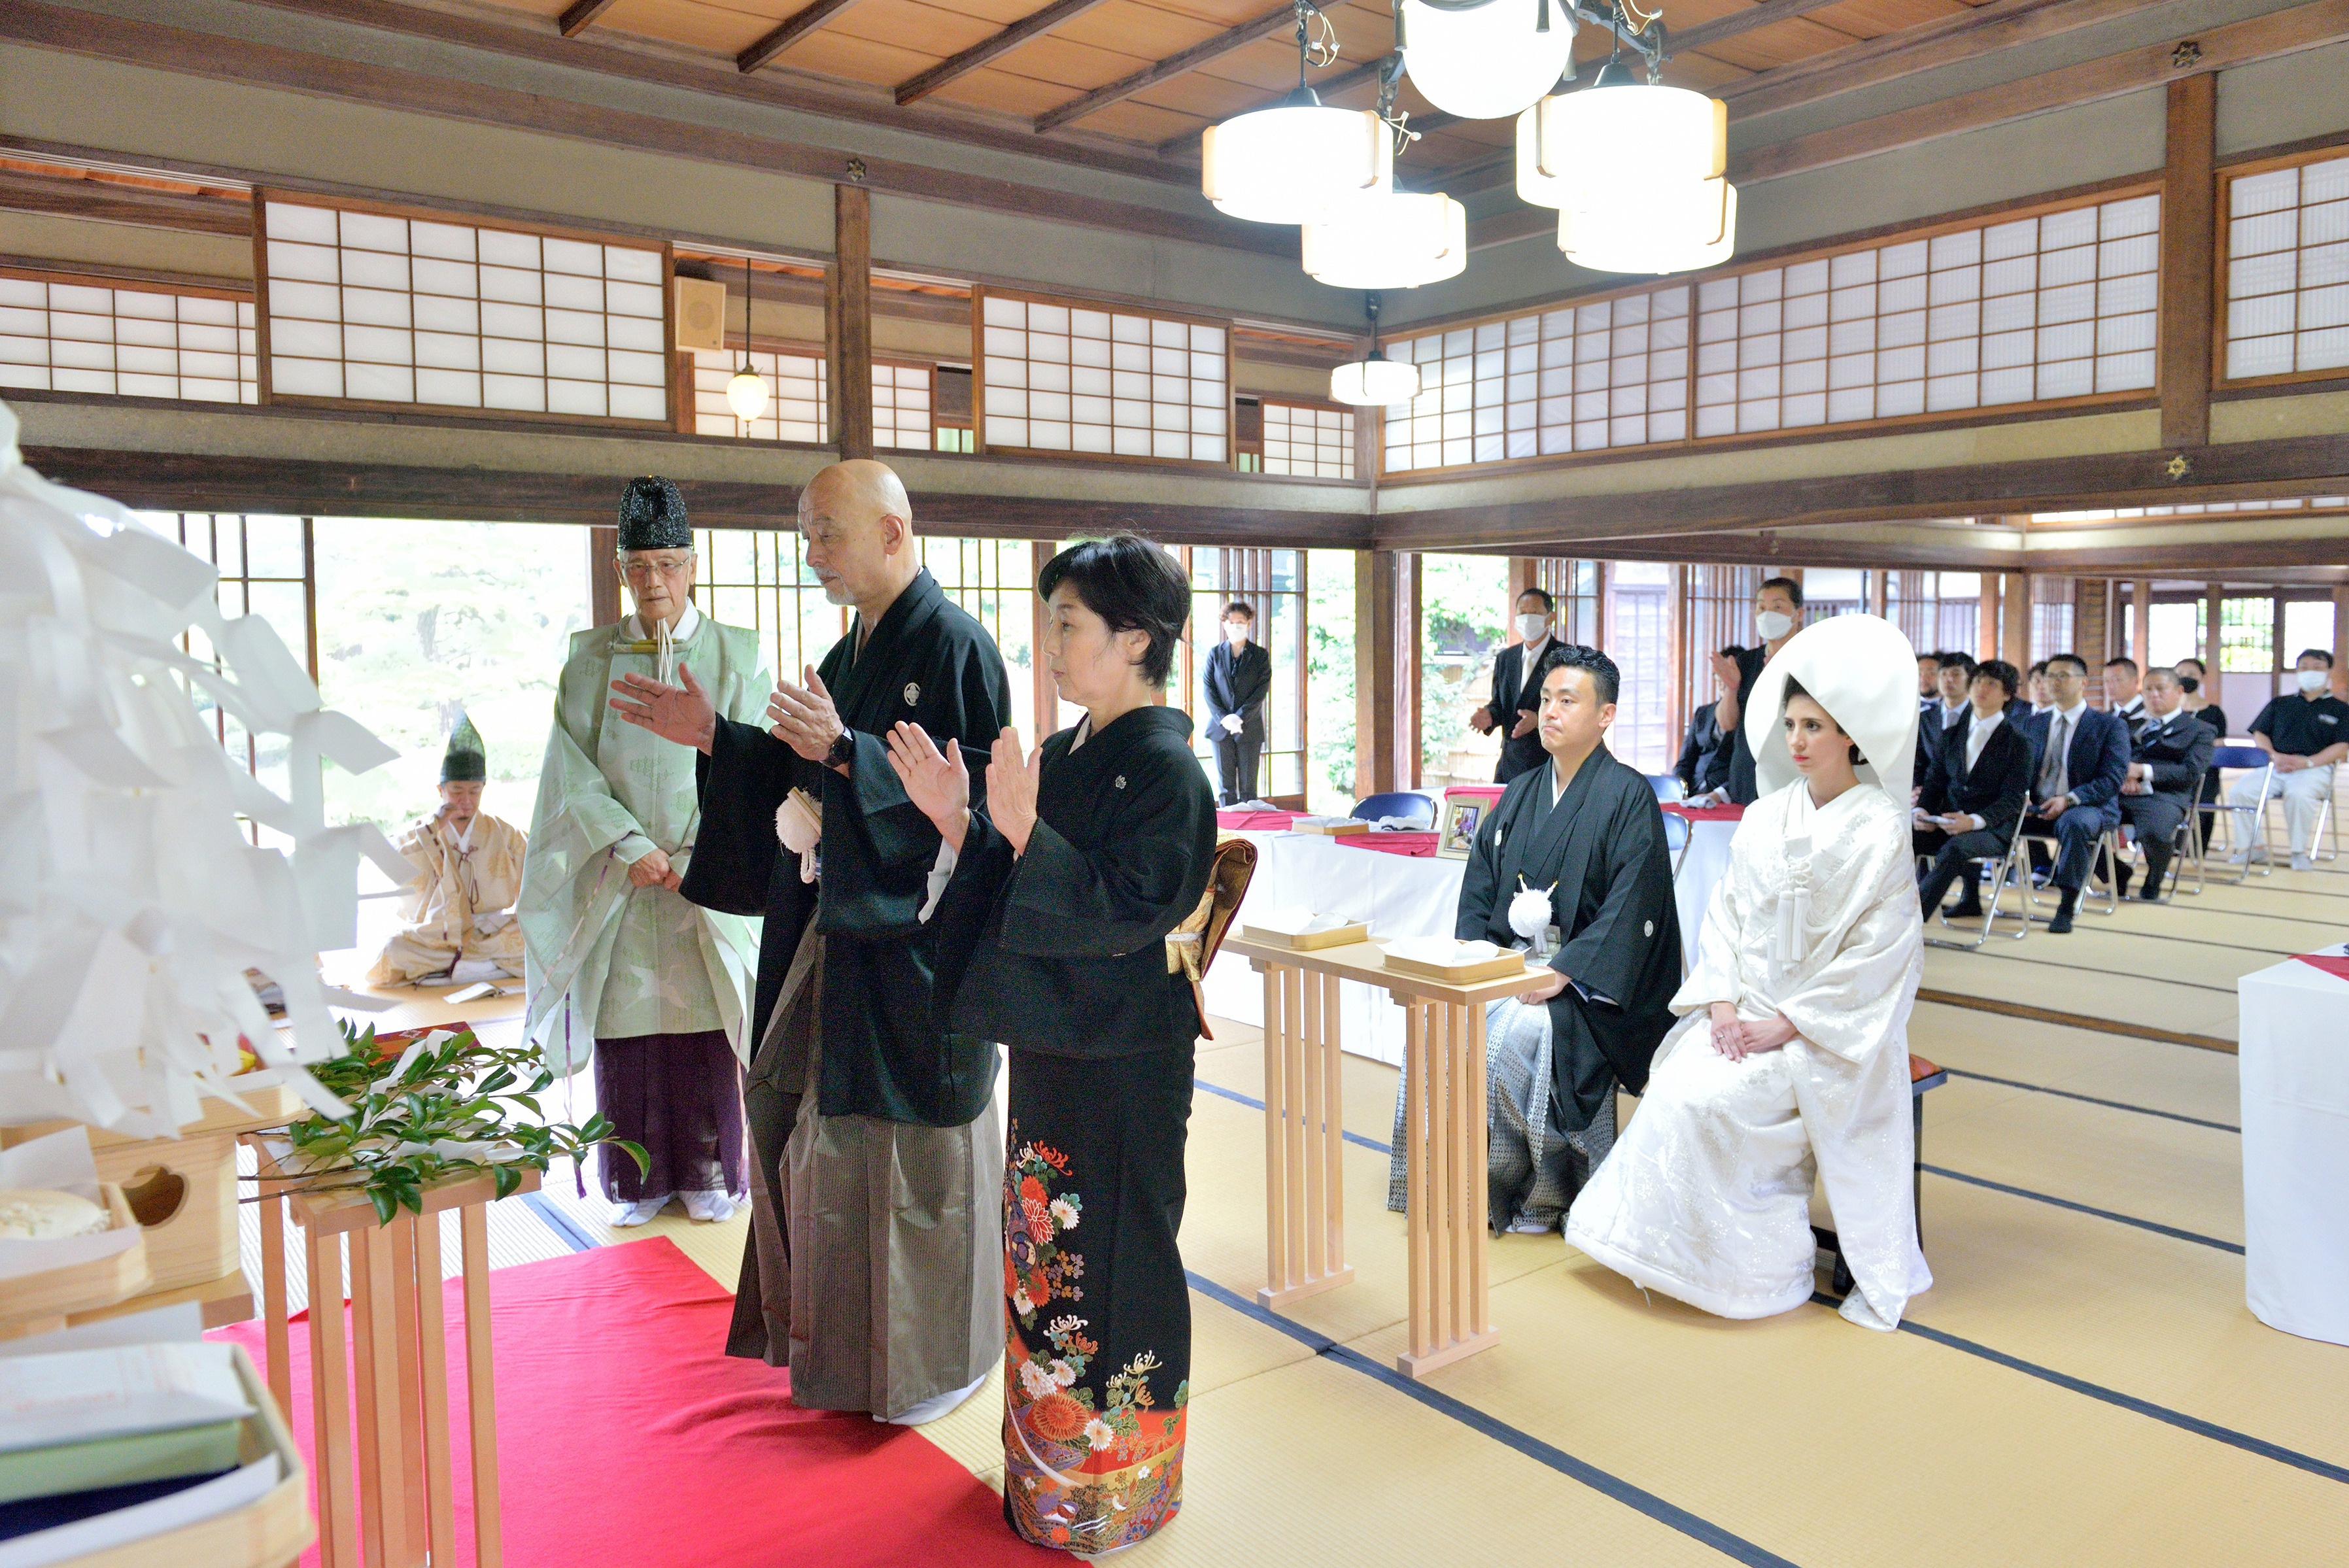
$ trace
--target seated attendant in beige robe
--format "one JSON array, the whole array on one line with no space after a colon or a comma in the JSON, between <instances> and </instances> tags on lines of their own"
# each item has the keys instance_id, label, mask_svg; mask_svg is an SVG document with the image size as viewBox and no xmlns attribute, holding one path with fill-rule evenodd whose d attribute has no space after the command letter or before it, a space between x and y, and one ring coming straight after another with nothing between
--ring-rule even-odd
<instances>
[{"instance_id":1,"label":"seated attendant in beige robe","mask_svg":"<svg viewBox=\"0 0 2349 1568\"><path fill-rule=\"evenodd\" d=\"M392 936L367 978L371 985L422 985L430 986L465 985L523 974L523 940L512 910L520 890L526 840L523 831L479 810L487 781L482 738L469 717L460 715L443 756L440 810L411 827L397 846L415 870L401 913L406 924Z\"/></svg>"}]
</instances>

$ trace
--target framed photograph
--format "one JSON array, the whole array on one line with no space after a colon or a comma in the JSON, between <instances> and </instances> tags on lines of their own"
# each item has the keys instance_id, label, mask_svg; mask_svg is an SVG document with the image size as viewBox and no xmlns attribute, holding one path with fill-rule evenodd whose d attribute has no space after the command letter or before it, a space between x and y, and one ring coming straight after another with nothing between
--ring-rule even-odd
<instances>
[{"instance_id":1,"label":"framed photograph","mask_svg":"<svg viewBox=\"0 0 2349 1568\"><path fill-rule=\"evenodd\" d=\"M1438 855L1447 858L1466 859L1471 852L1475 838L1488 803L1479 799L1454 799L1445 800L1437 849Z\"/></svg>"}]
</instances>

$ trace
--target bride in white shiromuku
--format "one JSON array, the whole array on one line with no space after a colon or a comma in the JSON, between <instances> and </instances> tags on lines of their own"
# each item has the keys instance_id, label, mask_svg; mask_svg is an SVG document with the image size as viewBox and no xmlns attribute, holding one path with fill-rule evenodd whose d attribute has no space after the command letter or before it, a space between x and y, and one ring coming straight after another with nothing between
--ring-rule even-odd
<instances>
[{"instance_id":1,"label":"bride in white shiromuku","mask_svg":"<svg viewBox=\"0 0 2349 1568\"><path fill-rule=\"evenodd\" d=\"M1660 1048L1649 1088L1613 1150L1573 1206L1564 1233L1568 1244L1639 1284L1723 1316L1750 1319L1788 1311L1813 1295L1815 1256L1808 1209L1815 1178L1823 1189L1855 1286L1840 1309L1849 1321L1883 1331L1896 1327L1909 1298L1932 1284L1918 1242L1912 1181L1914 1150L1906 1029L1921 976L1921 922L1911 850L1909 795L1917 721L1911 645L1897 628L1875 616L1838 615L1789 640L1761 674L1744 718L1764 794L1745 810L1727 869L1712 894L1695 965L1670 1005L1683 1019Z\"/></svg>"}]
</instances>

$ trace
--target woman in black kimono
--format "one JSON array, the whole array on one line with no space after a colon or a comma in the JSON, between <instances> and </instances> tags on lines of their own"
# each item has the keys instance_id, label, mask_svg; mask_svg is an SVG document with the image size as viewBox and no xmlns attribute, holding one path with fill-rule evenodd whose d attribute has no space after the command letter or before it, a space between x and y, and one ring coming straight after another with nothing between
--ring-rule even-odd
<instances>
[{"instance_id":1,"label":"woman in black kimono","mask_svg":"<svg viewBox=\"0 0 2349 1568\"><path fill-rule=\"evenodd\" d=\"M1190 1336L1187 1287L1175 1240L1185 1197L1184 1155L1199 1016L1190 982L1164 939L1198 908L1209 884L1216 839L1213 796L1190 747L1191 719L1161 703L1189 605L1188 583L1168 552L1132 533L1074 545L1053 558L1038 580L1050 616L1041 649L1062 699L1083 707L1086 717L1024 756L1017 732L1007 727L992 748L982 809L974 810L959 747L942 755L918 727L900 724L890 737L892 764L944 840L932 917L941 924L939 993L954 983L954 1030L1009 1047L1009 1130L1005 1186L1007 1330L1006 1521L1035 1542L1093 1554L1133 1543L1162 1526L1180 1507Z\"/></svg>"}]
</instances>

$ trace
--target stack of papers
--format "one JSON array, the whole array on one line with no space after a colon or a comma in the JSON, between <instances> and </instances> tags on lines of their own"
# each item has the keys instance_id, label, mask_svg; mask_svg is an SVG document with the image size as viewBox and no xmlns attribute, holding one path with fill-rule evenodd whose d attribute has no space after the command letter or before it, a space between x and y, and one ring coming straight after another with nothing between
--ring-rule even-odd
<instances>
[{"instance_id":1,"label":"stack of papers","mask_svg":"<svg viewBox=\"0 0 2349 1568\"><path fill-rule=\"evenodd\" d=\"M1496 957L1505 950L1486 940L1467 941L1438 936L1397 939L1386 944L1385 951L1389 955L1401 957L1412 962L1444 967L1452 967L1488 961Z\"/></svg>"},{"instance_id":2,"label":"stack of papers","mask_svg":"<svg viewBox=\"0 0 2349 1568\"><path fill-rule=\"evenodd\" d=\"M1335 914L1316 914L1304 905L1278 906L1264 913L1250 912L1248 923L1258 929L1288 935L1313 934L1336 929L1350 923L1345 916Z\"/></svg>"}]
</instances>

